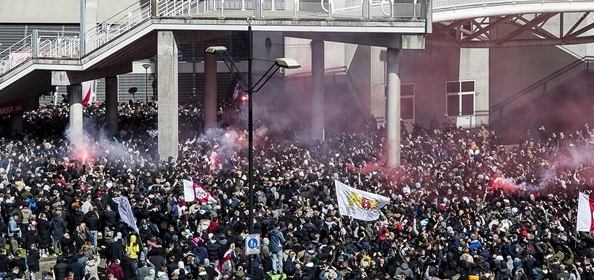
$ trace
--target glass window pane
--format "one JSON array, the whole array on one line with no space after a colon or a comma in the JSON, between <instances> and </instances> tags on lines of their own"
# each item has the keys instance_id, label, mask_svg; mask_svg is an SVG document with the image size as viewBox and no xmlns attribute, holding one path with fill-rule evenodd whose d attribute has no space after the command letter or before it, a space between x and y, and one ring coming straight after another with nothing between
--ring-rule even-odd
<instances>
[{"instance_id":1,"label":"glass window pane","mask_svg":"<svg viewBox=\"0 0 594 280\"><path fill-rule=\"evenodd\" d=\"M446 93L456 93L460 92L460 86L458 81L454 81L456 82L447 82L446 85Z\"/></svg>"},{"instance_id":2,"label":"glass window pane","mask_svg":"<svg viewBox=\"0 0 594 280\"><path fill-rule=\"evenodd\" d=\"M413 119L414 117L414 98L401 98L401 118L404 119Z\"/></svg>"},{"instance_id":3,"label":"glass window pane","mask_svg":"<svg viewBox=\"0 0 594 280\"><path fill-rule=\"evenodd\" d=\"M473 115L474 113L474 94L463 94L465 95L461 95L462 101L462 115Z\"/></svg>"},{"instance_id":4,"label":"glass window pane","mask_svg":"<svg viewBox=\"0 0 594 280\"><path fill-rule=\"evenodd\" d=\"M413 96L414 94L414 84L403 84L405 85L401 85L401 96Z\"/></svg>"},{"instance_id":5,"label":"glass window pane","mask_svg":"<svg viewBox=\"0 0 594 280\"><path fill-rule=\"evenodd\" d=\"M447 114L450 116L458 116L459 114L459 96L457 95L449 95L451 96L447 96L446 101L447 99Z\"/></svg>"},{"instance_id":6,"label":"glass window pane","mask_svg":"<svg viewBox=\"0 0 594 280\"><path fill-rule=\"evenodd\" d=\"M464 81L462 82L461 83L461 88L462 88L461 92L474 92L474 81Z\"/></svg>"}]
</instances>

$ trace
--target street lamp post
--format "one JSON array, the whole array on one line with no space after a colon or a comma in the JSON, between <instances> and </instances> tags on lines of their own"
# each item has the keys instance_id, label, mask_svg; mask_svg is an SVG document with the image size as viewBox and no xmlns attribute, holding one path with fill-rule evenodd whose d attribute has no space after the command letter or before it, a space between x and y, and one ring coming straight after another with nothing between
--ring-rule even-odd
<instances>
[{"instance_id":1,"label":"street lamp post","mask_svg":"<svg viewBox=\"0 0 594 280\"><path fill-rule=\"evenodd\" d=\"M253 33L251 23L253 19L247 18L248 28L249 44L248 67L248 73L247 82L231 58L227 51L226 47L222 46L212 46L207 48L205 52L209 54L213 54L221 57L233 76L239 81L243 91L248 93L248 198L249 202L248 227L249 233L253 232L254 221L253 188L253 164L254 160L253 149L253 93L258 92L272 77L280 68L291 69L295 69L300 68L299 63L293 59L289 58L277 58L274 63L257 82L253 83L252 73L253 69Z\"/></svg>"},{"instance_id":2,"label":"street lamp post","mask_svg":"<svg viewBox=\"0 0 594 280\"><path fill-rule=\"evenodd\" d=\"M145 101L148 105L148 70L151 66L151 64L147 63L143 64L142 65L145 70Z\"/></svg>"}]
</instances>

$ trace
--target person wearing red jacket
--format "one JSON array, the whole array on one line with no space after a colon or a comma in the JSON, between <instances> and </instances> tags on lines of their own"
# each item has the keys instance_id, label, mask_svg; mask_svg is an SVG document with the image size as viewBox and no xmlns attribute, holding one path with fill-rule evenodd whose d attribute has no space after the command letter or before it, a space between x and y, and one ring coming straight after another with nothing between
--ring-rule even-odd
<instances>
[{"instance_id":1,"label":"person wearing red jacket","mask_svg":"<svg viewBox=\"0 0 594 280\"><path fill-rule=\"evenodd\" d=\"M106 269L106 273L107 275L111 274L118 280L123 280L124 278L124 273L122 268L120 264L120 260L119 259L115 259L114 261L113 259L109 265Z\"/></svg>"}]
</instances>

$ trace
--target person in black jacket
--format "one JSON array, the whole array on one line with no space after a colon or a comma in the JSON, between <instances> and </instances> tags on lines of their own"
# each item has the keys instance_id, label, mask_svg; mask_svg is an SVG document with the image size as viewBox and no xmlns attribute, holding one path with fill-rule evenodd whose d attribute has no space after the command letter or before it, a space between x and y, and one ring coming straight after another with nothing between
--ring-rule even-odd
<instances>
[{"instance_id":1,"label":"person in black jacket","mask_svg":"<svg viewBox=\"0 0 594 280\"><path fill-rule=\"evenodd\" d=\"M106 235L107 232L115 229L118 223L117 220L117 214L116 212L112 210L111 204L107 204L104 211L102 216L104 225L104 230L103 234Z\"/></svg>"},{"instance_id":2,"label":"person in black jacket","mask_svg":"<svg viewBox=\"0 0 594 280\"><path fill-rule=\"evenodd\" d=\"M57 261L53 268L54 275L54 279L63 279L67 277L70 270L69 266L64 256L60 254L57 258Z\"/></svg>"},{"instance_id":3,"label":"person in black jacket","mask_svg":"<svg viewBox=\"0 0 594 280\"><path fill-rule=\"evenodd\" d=\"M260 280L266 279L266 277L262 264L261 260L260 260L252 255L251 256L251 269L248 270L248 274L250 275L249 279Z\"/></svg>"},{"instance_id":4,"label":"person in black jacket","mask_svg":"<svg viewBox=\"0 0 594 280\"><path fill-rule=\"evenodd\" d=\"M28 226L28 230L24 233L23 237L24 241L23 248L27 249L31 248L33 244L35 244L37 249L37 244L39 244L40 240L36 227L33 223Z\"/></svg>"},{"instance_id":5,"label":"person in black jacket","mask_svg":"<svg viewBox=\"0 0 594 280\"><path fill-rule=\"evenodd\" d=\"M7 273L9 269L9 258L8 258L6 250L4 248L0 248L0 278L4 277Z\"/></svg>"},{"instance_id":6,"label":"person in black jacket","mask_svg":"<svg viewBox=\"0 0 594 280\"><path fill-rule=\"evenodd\" d=\"M45 213L40 213L37 220L37 231L39 235L39 239L38 248L40 252L40 256L44 258L48 256L48 249L50 245L51 235L51 226L49 222Z\"/></svg>"},{"instance_id":7,"label":"person in black jacket","mask_svg":"<svg viewBox=\"0 0 594 280\"><path fill-rule=\"evenodd\" d=\"M63 236L60 240L60 244L61 248L63 254L68 255L74 254L76 250L74 240L70 235L68 232L65 232Z\"/></svg>"},{"instance_id":8,"label":"person in black jacket","mask_svg":"<svg viewBox=\"0 0 594 280\"><path fill-rule=\"evenodd\" d=\"M138 272L136 261L135 259L130 258L130 254L131 253L127 252L126 253L122 260L121 265L122 268L124 273L124 278L127 279L136 279Z\"/></svg>"},{"instance_id":9,"label":"person in black jacket","mask_svg":"<svg viewBox=\"0 0 594 280\"><path fill-rule=\"evenodd\" d=\"M118 232L115 237L113 242L110 247L110 260L123 260L124 256L124 247L122 237L122 233Z\"/></svg>"},{"instance_id":10,"label":"person in black jacket","mask_svg":"<svg viewBox=\"0 0 594 280\"><path fill-rule=\"evenodd\" d=\"M27 260L26 258L28 269L30 274L30 278L31 280L35 280L36 279L36 275L40 270L40 256L39 252L37 248L37 243L32 243L34 244L31 244L30 248L27 253Z\"/></svg>"},{"instance_id":11,"label":"person in black jacket","mask_svg":"<svg viewBox=\"0 0 594 280\"><path fill-rule=\"evenodd\" d=\"M93 245L96 247L98 246L97 242L98 236L98 234L101 229L101 220L99 215L94 206L90 206L89 210L85 215L83 219L88 228L91 235L91 240Z\"/></svg>"},{"instance_id":12,"label":"person in black jacket","mask_svg":"<svg viewBox=\"0 0 594 280\"><path fill-rule=\"evenodd\" d=\"M210 233L209 235L209 243L206 247L208 255L209 260L217 261L221 259L220 250L221 245Z\"/></svg>"},{"instance_id":13,"label":"person in black jacket","mask_svg":"<svg viewBox=\"0 0 594 280\"><path fill-rule=\"evenodd\" d=\"M25 278L25 274L23 269L22 271L18 266L15 266L8 272L4 278L4 280L10 280L23 279Z\"/></svg>"},{"instance_id":14,"label":"person in black jacket","mask_svg":"<svg viewBox=\"0 0 594 280\"><path fill-rule=\"evenodd\" d=\"M8 266L13 268L13 271L15 267L18 267L19 271L24 273L25 269L26 271L25 259L21 257L21 255L17 253L9 263L10 266Z\"/></svg>"},{"instance_id":15,"label":"person in black jacket","mask_svg":"<svg viewBox=\"0 0 594 280\"><path fill-rule=\"evenodd\" d=\"M71 271L74 275L73 279L76 280L80 280L84 279L85 273L84 267L78 260L78 258L74 257L76 258L72 258L71 261L69 265L70 273Z\"/></svg>"},{"instance_id":16,"label":"person in black jacket","mask_svg":"<svg viewBox=\"0 0 594 280\"><path fill-rule=\"evenodd\" d=\"M62 218L63 213L60 211L56 211L53 218L50 223L52 231L53 246L53 253L57 255L58 252L63 253L63 249L61 246L61 242L60 242L67 229L67 224L63 217Z\"/></svg>"}]
</instances>

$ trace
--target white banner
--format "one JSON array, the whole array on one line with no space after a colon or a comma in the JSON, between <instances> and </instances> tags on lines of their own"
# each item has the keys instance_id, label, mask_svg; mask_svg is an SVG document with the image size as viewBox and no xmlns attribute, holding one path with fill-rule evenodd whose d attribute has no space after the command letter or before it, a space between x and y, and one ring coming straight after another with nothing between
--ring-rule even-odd
<instances>
[{"instance_id":1,"label":"white banner","mask_svg":"<svg viewBox=\"0 0 594 280\"><path fill-rule=\"evenodd\" d=\"M352 217L353 218L368 221L377 220L380 216L380 209L390 203L390 199L387 197L353 188L337 180L335 180L337 199L340 214Z\"/></svg>"}]
</instances>

